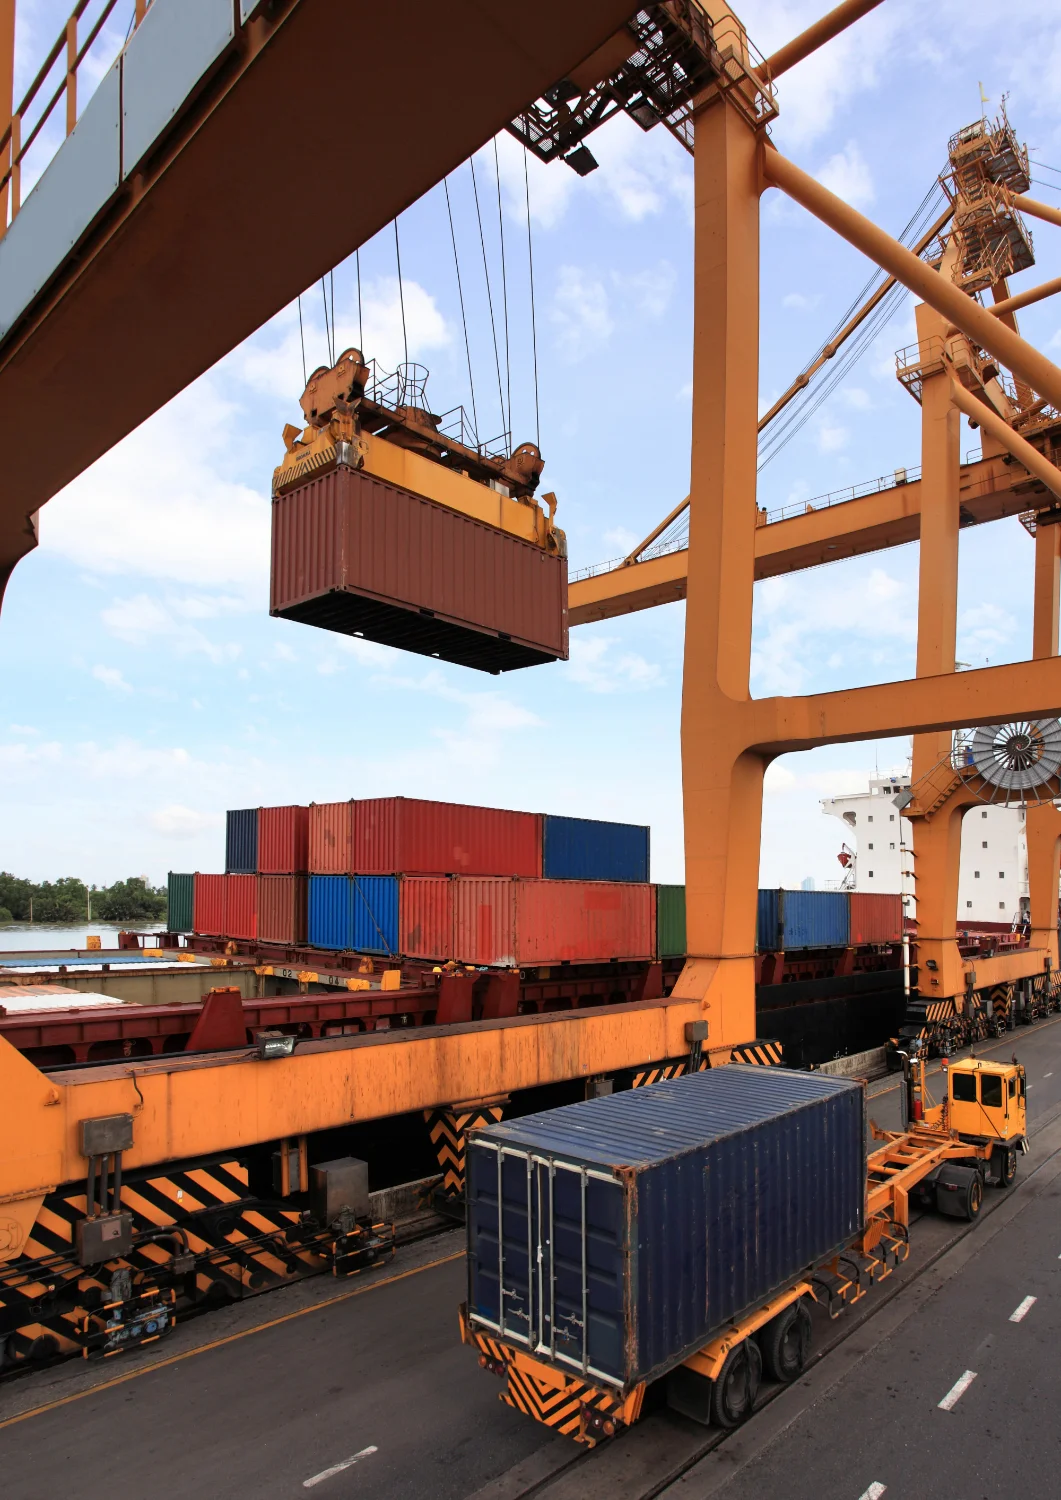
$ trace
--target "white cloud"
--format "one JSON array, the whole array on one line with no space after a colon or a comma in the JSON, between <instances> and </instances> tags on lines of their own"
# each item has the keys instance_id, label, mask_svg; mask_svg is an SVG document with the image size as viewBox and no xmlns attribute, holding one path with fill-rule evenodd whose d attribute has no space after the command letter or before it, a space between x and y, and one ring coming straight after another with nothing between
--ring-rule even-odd
<instances>
[{"instance_id":1,"label":"white cloud","mask_svg":"<svg viewBox=\"0 0 1061 1500\"><path fill-rule=\"evenodd\" d=\"M624 526L617 526L604 532L603 541L606 546L626 555L641 540L639 536Z\"/></svg>"},{"instance_id":2,"label":"white cloud","mask_svg":"<svg viewBox=\"0 0 1061 1500\"><path fill-rule=\"evenodd\" d=\"M40 729L36 727L12 723L9 727L9 731L14 734L33 736L40 734Z\"/></svg>"},{"instance_id":3,"label":"white cloud","mask_svg":"<svg viewBox=\"0 0 1061 1500\"><path fill-rule=\"evenodd\" d=\"M216 665L231 662L241 654L242 648L238 642L216 642L190 620L209 618L217 614L233 612L224 607L238 602L221 599L206 602L198 599L164 600L142 593L131 597L117 600L101 612L101 619L112 635L132 645L142 646L166 640L178 655L203 654Z\"/></svg>"},{"instance_id":4,"label":"white cloud","mask_svg":"<svg viewBox=\"0 0 1061 1500\"><path fill-rule=\"evenodd\" d=\"M829 423L826 419L817 424L817 443L820 451L827 454L842 451L847 445L850 435L848 429L841 425Z\"/></svg>"},{"instance_id":5,"label":"white cloud","mask_svg":"<svg viewBox=\"0 0 1061 1500\"><path fill-rule=\"evenodd\" d=\"M602 279L593 273L572 265L567 265L560 268L549 317L556 332L556 343L562 356L572 362L582 361L607 343L614 328L608 292Z\"/></svg>"},{"instance_id":6,"label":"white cloud","mask_svg":"<svg viewBox=\"0 0 1061 1500\"><path fill-rule=\"evenodd\" d=\"M92 676L110 690L129 694L133 693L133 688L125 679L120 669L97 664L92 670Z\"/></svg>"},{"instance_id":7,"label":"white cloud","mask_svg":"<svg viewBox=\"0 0 1061 1500\"><path fill-rule=\"evenodd\" d=\"M669 308L677 280L674 267L664 259L657 267L634 273L613 273L613 283L638 312L645 317L658 318Z\"/></svg>"},{"instance_id":8,"label":"white cloud","mask_svg":"<svg viewBox=\"0 0 1061 1500\"><path fill-rule=\"evenodd\" d=\"M821 301L821 294L810 295L798 292L792 292L785 295L782 299L782 305L787 308L798 310L809 310L818 306Z\"/></svg>"},{"instance_id":9,"label":"white cloud","mask_svg":"<svg viewBox=\"0 0 1061 1500\"><path fill-rule=\"evenodd\" d=\"M207 830L220 827L225 822L221 813L204 813L180 804L170 804L151 812L148 821L153 829L168 838L179 840L192 839Z\"/></svg>"},{"instance_id":10,"label":"white cloud","mask_svg":"<svg viewBox=\"0 0 1061 1500\"><path fill-rule=\"evenodd\" d=\"M623 652L614 655L611 648L617 643L614 637L576 635L571 638L570 657L565 674L569 679L592 692L606 694L633 690L638 691L661 685L663 672L658 664L648 662L639 653Z\"/></svg>"},{"instance_id":11,"label":"white cloud","mask_svg":"<svg viewBox=\"0 0 1061 1500\"><path fill-rule=\"evenodd\" d=\"M854 207L861 207L872 203L876 195L869 167L856 141L849 141L841 151L833 155L815 175L821 184Z\"/></svg>"},{"instance_id":12,"label":"white cloud","mask_svg":"<svg viewBox=\"0 0 1061 1500\"><path fill-rule=\"evenodd\" d=\"M999 606L988 602L961 612L958 619L958 658L971 660L973 665L980 666L985 659L995 656L1013 639L1017 629L1017 622L1014 616Z\"/></svg>"}]
</instances>

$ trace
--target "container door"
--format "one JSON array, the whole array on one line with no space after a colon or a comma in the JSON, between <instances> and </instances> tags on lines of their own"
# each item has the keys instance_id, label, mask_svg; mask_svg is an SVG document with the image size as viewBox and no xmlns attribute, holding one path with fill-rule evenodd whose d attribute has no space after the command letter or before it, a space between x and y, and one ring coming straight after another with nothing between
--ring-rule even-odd
<instances>
[{"instance_id":1,"label":"container door","mask_svg":"<svg viewBox=\"0 0 1061 1500\"><path fill-rule=\"evenodd\" d=\"M537 1323L537 1241L532 1238L532 1169L527 1151L507 1150L485 1142L470 1145L467 1162L468 1202L469 1306L476 1321L497 1331L503 1337L531 1348Z\"/></svg>"}]
</instances>

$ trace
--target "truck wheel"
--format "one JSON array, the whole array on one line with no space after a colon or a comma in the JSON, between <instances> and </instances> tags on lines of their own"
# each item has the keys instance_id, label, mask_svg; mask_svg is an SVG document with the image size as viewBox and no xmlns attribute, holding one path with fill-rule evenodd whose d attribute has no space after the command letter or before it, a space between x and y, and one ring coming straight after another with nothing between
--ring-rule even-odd
<instances>
[{"instance_id":1,"label":"truck wheel","mask_svg":"<svg viewBox=\"0 0 1061 1500\"><path fill-rule=\"evenodd\" d=\"M1012 1186L1017 1174L1018 1160L1018 1154L1016 1149L1012 1147L997 1148L997 1161L998 1179L996 1184L999 1188L1006 1189Z\"/></svg>"},{"instance_id":2,"label":"truck wheel","mask_svg":"<svg viewBox=\"0 0 1061 1500\"><path fill-rule=\"evenodd\" d=\"M713 1424L725 1430L730 1430L738 1426L751 1414L758 1391L761 1377L762 1360L758 1345L753 1339L746 1339L729 1352L713 1387L711 1398L711 1417Z\"/></svg>"},{"instance_id":3,"label":"truck wheel","mask_svg":"<svg viewBox=\"0 0 1061 1500\"><path fill-rule=\"evenodd\" d=\"M981 1208L983 1195L983 1183L978 1171L971 1177L965 1198L965 1217L970 1221L974 1221L978 1216Z\"/></svg>"},{"instance_id":4,"label":"truck wheel","mask_svg":"<svg viewBox=\"0 0 1061 1500\"><path fill-rule=\"evenodd\" d=\"M794 1380L804 1371L811 1341L811 1321L809 1313L800 1299L783 1310L762 1329L759 1339L765 1374L771 1380L786 1384Z\"/></svg>"}]
</instances>

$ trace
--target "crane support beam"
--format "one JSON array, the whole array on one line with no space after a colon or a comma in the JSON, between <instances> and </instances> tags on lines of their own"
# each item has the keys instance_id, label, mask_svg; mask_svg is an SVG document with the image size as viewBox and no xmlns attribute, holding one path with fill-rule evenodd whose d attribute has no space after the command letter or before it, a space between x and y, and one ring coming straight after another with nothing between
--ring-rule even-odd
<instances>
[{"instance_id":1,"label":"crane support beam","mask_svg":"<svg viewBox=\"0 0 1061 1500\"><path fill-rule=\"evenodd\" d=\"M1014 457L1053 494L1061 500L1061 471L1009 425L994 409L971 394L952 376L950 380L950 395L954 404L974 425L978 425Z\"/></svg>"},{"instance_id":2,"label":"crane support beam","mask_svg":"<svg viewBox=\"0 0 1061 1500\"><path fill-rule=\"evenodd\" d=\"M775 79L803 60L880 4L883 0L846 0L794 38L767 59L762 70L771 79Z\"/></svg>"},{"instance_id":3,"label":"crane support beam","mask_svg":"<svg viewBox=\"0 0 1061 1500\"><path fill-rule=\"evenodd\" d=\"M1025 307L1046 299L1061 291L1061 276L1017 294L1007 297L995 303L987 309L992 315L997 317L1013 313Z\"/></svg>"},{"instance_id":4,"label":"crane support beam","mask_svg":"<svg viewBox=\"0 0 1061 1500\"><path fill-rule=\"evenodd\" d=\"M1057 226L1061 226L1061 210L1021 194L1010 194L1010 201L1015 208L1033 217Z\"/></svg>"},{"instance_id":5,"label":"crane support beam","mask_svg":"<svg viewBox=\"0 0 1061 1500\"><path fill-rule=\"evenodd\" d=\"M765 183L779 188L895 278L980 347L988 351L1015 375L1056 407L1061 408L1061 370L1003 322L948 281L900 243L772 147L764 146L761 159ZM1016 196L1013 201L1019 207L1029 201Z\"/></svg>"},{"instance_id":6,"label":"crane support beam","mask_svg":"<svg viewBox=\"0 0 1061 1500\"><path fill-rule=\"evenodd\" d=\"M498 9L463 0L448 5L352 6L340 0L275 0L235 27L233 40L207 76L194 88L142 160L115 165L117 188L27 307L11 307L19 267L44 262L44 238L56 228L31 194L0 244L0 298L5 336L0 348L0 443L6 456L0 495L0 578L27 552L28 517L113 445L463 162L532 100L573 70L630 18L630 0L514 0ZM314 165L314 142L366 142L377 138L386 121L386 150L361 151L346 177ZM144 59L149 27L173 17L174 6L150 7L127 52ZM77 131L58 148L52 167L68 175L72 152L88 150ZM40 426L43 392L50 416L48 441L26 441ZM373 59L352 81L351 58ZM0 0L0 29L9 20L10 0Z\"/></svg>"}]
</instances>

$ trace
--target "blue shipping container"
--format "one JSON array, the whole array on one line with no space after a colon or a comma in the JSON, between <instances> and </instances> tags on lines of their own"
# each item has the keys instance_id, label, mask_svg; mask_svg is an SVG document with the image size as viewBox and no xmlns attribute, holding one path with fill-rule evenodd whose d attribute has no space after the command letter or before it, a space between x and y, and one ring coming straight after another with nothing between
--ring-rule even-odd
<instances>
[{"instance_id":1,"label":"blue shipping container","mask_svg":"<svg viewBox=\"0 0 1061 1500\"><path fill-rule=\"evenodd\" d=\"M354 949L351 891L351 882L348 876L310 875L308 885L308 941L311 946L341 950Z\"/></svg>"},{"instance_id":2,"label":"blue shipping container","mask_svg":"<svg viewBox=\"0 0 1061 1500\"><path fill-rule=\"evenodd\" d=\"M852 1081L770 1067L730 1066L536 1114L475 1132L467 1153L468 1308L471 1325L532 1351L536 1357L626 1391L677 1366L731 1321L781 1290L810 1267L832 1255L862 1229L865 1209L864 1087Z\"/></svg>"},{"instance_id":3,"label":"blue shipping container","mask_svg":"<svg viewBox=\"0 0 1061 1500\"><path fill-rule=\"evenodd\" d=\"M600 880L645 883L649 881L650 853L650 829L644 826L549 815L543 817L543 847L542 874L546 879Z\"/></svg>"},{"instance_id":4,"label":"blue shipping container","mask_svg":"<svg viewBox=\"0 0 1061 1500\"><path fill-rule=\"evenodd\" d=\"M254 874L258 872L258 808L238 810L228 810L226 817L226 873L237 873Z\"/></svg>"},{"instance_id":5,"label":"blue shipping container","mask_svg":"<svg viewBox=\"0 0 1061 1500\"><path fill-rule=\"evenodd\" d=\"M760 952L846 947L849 943L850 923L850 909L847 892L761 889L758 893L757 946Z\"/></svg>"},{"instance_id":6,"label":"blue shipping container","mask_svg":"<svg viewBox=\"0 0 1061 1500\"><path fill-rule=\"evenodd\" d=\"M358 951L394 955L398 952L399 902L399 879L392 875L352 876L351 883L353 949Z\"/></svg>"}]
</instances>

